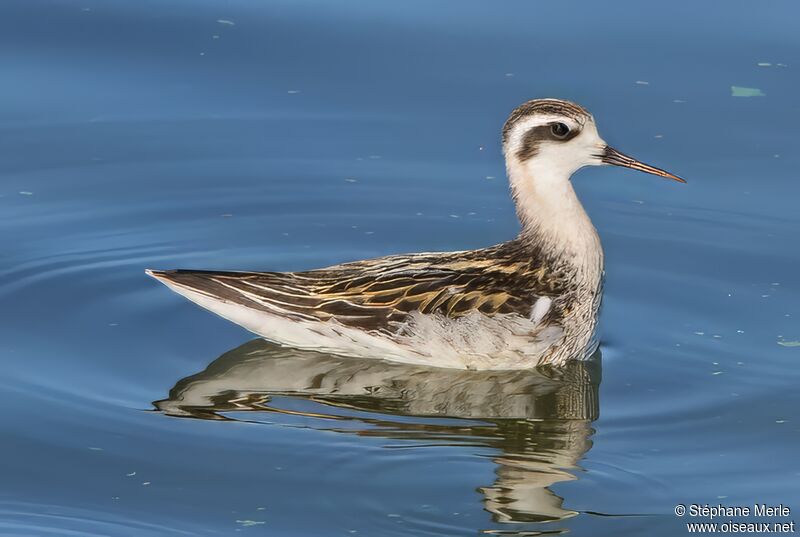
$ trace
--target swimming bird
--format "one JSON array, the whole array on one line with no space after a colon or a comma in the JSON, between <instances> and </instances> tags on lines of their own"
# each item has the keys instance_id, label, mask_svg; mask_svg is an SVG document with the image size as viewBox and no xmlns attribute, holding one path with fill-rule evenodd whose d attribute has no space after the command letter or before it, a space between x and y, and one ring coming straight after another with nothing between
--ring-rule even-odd
<instances>
[{"instance_id":1,"label":"swimming bird","mask_svg":"<svg viewBox=\"0 0 800 537\"><path fill-rule=\"evenodd\" d=\"M571 175L584 166L619 165L685 183L680 177L632 158L610 147L599 135L592 115L576 103L555 99L535 99L516 107L502 128L502 143L510 189L521 226L519 236L507 242L478 250L393 255L300 272L227 272L190 270L146 271L152 276L195 303L271 341L292 347L350 356L463 369L523 369L545 364L562 365L570 359L586 359L597 347L595 332L602 293L603 252L599 237L572 186Z\"/></svg>"}]
</instances>

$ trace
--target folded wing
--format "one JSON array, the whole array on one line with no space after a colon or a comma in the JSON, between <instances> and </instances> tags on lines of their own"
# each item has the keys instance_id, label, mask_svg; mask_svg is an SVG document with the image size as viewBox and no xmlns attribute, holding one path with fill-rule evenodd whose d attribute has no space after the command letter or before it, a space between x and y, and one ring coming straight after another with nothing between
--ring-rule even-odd
<instances>
[{"instance_id":1,"label":"folded wing","mask_svg":"<svg viewBox=\"0 0 800 537\"><path fill-rule=\"evenodd\" d=\"M457 318L477 311L490 317L500 314L515 314L528 318L538 297L557 293L540 280L544 271L527 259L497 251L477 250L465 252L401 255L343 264L305 272L225 272L182 270L168 271L149 271L152 275L174 286L182 287L218 300L301 321L325 321L333 319L346 326L367 331L392 332L414 312Z\"/></svg>"}]
</instances>

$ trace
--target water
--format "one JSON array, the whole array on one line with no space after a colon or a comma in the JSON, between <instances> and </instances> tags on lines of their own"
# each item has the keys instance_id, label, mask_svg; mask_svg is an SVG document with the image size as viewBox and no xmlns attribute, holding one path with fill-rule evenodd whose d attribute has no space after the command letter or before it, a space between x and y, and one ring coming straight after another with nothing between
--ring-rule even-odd
<instances>
[{"instance_id":1,"label":"water","mask_svg":"<svg viewBox=\"0 0 800 537\"><path fill-rule=\"evenodd\" d=\"M669 2L662 5L518 2L367 3L212 1L4 0L2 7L0 198L0 326L2 435L0 450L0 534L19 536L92 535L533 535L569 531L576 535L680 535L686 530L672 513L676 503L782 503L798 510L799 261L798 171L796 87L800 84L796 2L731 2L721 6ZM176 296L142 274L145 267L298 270L391 253L480 247L513 238L517 227L503 174L498 132L509 110L530 97L571 98L593 111L604 137L617 148L688 178L685 186L616 168L580 171L574 182L602 237L607 253L607 286L601 322L602 360L557 371L475 374L394 366L279 350ZM758 88L764 97L733 97L731 86Z\"/></svg>"}]
</instances>

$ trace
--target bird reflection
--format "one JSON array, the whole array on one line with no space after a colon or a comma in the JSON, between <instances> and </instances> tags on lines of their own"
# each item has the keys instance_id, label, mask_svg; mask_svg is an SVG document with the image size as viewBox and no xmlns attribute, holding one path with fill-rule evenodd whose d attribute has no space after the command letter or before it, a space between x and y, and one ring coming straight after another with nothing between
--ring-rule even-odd
<instances>
[{"instance_id":1,"label":"bird reflection","mask_svg":"<svg viewBox=\"0 0 800 537\"><path fill-rule=\"evenodd\" d=\"M204 419L230 420L244 412L272 412L296 414L330 420L334 423L348 422L348 427L325 427L344 433L388 438L486 447L497 451L492 460L497 465L495 483L481 488L484 505L496 522L539 522L559 520L578 514L562 506L564 500L548 489L552 484L577 478L572 471L591 446L592 423L599 415L600 351L587 361L572 361L562 368L542 367L532 370L504 371L468 371L354 359L286 348L256 339L220 356L203 371L178 381L169 393L169 398L154 402L155 407L166 415ZM297 405L284 405L286 397L314 402L313 411L297 410Z\"/></svg>"}]
</instances>

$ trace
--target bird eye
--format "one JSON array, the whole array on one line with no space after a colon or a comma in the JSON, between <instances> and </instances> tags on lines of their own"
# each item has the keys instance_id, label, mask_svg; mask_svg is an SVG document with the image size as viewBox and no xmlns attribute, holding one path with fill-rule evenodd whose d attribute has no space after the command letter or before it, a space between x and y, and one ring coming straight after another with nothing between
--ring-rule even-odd
<instances>
[{"instance_id":1,"label":"bird eye","mask_svg":"<svg viewBox=\"0 0 800 537\"><path fill-rule=\"evenodd\" d=\"M566 124L559 122L551 124L551 131L554 136L559 139L565 139L570 132L570 128Z\"/></svg>"}]
</instances>

